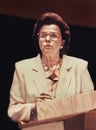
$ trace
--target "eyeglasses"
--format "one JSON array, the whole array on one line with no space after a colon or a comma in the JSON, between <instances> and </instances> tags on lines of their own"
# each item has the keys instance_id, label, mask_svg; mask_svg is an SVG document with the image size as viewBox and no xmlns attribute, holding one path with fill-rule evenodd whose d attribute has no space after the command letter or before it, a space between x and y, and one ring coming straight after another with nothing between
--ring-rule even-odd
<instances>
[{"instance_id":1,"label":"eyeglasses","mask_svg":"<svg viewBox=\"0 0 96 130\"><path fill-rule=\"evenodd\" d=\"M49 33L41 32L43 33L38 33L39 38L43 41L44 40L47 38L48 35L50 38L50 40L55 41L57 41L59 38L59 34L53 32L48 34Z\"/></svg>"}]
</instances>

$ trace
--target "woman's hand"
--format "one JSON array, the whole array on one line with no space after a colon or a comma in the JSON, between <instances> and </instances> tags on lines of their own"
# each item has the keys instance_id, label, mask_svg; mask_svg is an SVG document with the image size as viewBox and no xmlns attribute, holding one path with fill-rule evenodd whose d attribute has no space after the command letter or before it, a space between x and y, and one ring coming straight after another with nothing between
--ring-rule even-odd
<instances>
[{"instance_id":1,"label":"woman's hand","mask_svg":"<svg viewBox=\"0 0 96 130\"><path fill-rule=\"evenodd\" d=\"M52 97L49 95L45 93L41 93L40 96L37 97L37 102L41 102L49 99L50 100L52 100Z\"/></svg>"}]
</instances>

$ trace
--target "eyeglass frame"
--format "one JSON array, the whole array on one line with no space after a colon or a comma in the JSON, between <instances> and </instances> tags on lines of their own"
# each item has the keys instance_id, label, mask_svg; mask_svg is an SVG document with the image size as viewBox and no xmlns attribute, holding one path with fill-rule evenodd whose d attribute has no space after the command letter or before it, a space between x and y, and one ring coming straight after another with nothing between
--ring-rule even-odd
<instances>
[{"instance_id":1,"label":"eyeglass frame","mask_svg":"<svg viewBox=\"0 0 96 130\"><path fill-rule=\"evenodd\" d=\"M56 35L60 35L58 33L54 33L54 32L47 34L49 33L42 32L41 31L42 35L40 35L40 31L38 34L37 32L37 36L39 36L39 37L42 41L46 40L47 36L49 36L51 41L55 41L59 40L59 36ZM53 36L53 34L54 34L54 35Z\"/></svg>"}]
</instances>

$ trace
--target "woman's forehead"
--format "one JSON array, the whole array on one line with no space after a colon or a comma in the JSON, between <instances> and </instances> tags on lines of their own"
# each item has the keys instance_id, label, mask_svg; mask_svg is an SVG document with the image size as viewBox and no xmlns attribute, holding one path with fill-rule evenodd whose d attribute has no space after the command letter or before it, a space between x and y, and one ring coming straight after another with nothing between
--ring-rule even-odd
<instances>
[{"instance_id":1,"label":"woman's forehead","mask_svg":"<svg viewBox=\"0 0 96 130\"><path fill-rule=\"evenodd\" d=\"M60 29L57 25L53 24L49 24L51 25L43 25L40 30L41 31L53 31L56 32L54 31L59 32L60 30Z\"/></svg>"}]
</instances>

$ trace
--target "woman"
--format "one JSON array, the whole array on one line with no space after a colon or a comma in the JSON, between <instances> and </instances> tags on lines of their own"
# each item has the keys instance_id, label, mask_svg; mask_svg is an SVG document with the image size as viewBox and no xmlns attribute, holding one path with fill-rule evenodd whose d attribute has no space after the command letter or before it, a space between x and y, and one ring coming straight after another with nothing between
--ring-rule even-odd
<instances>
[{"instance_id":1,"label":"woman","mask_svg":"<svg viewBox=\"0 0 96 130\"><path fill-rule=\"evenodd\" d=\"M82 59L66 55L69 49L70 37L70 30L68 25L67 24L59 15L52 12L48 12L44 14L40 16L40 18L36 23L34 27L33 36L33 40L35 47L36 50L37 48L38 54L36 57L20 61L15 64L15 70L12 85L10 92L10 101L8 109L8 114L11 119L15 121L25 121L35 120L36 116L36 104L37 102L41 102L45 100L53 100L56 98L62 98L66 96L69 96L88 91L92 91L94 88L90 75L87 68L88 62Z\"/></svg>"}]
</instances>

